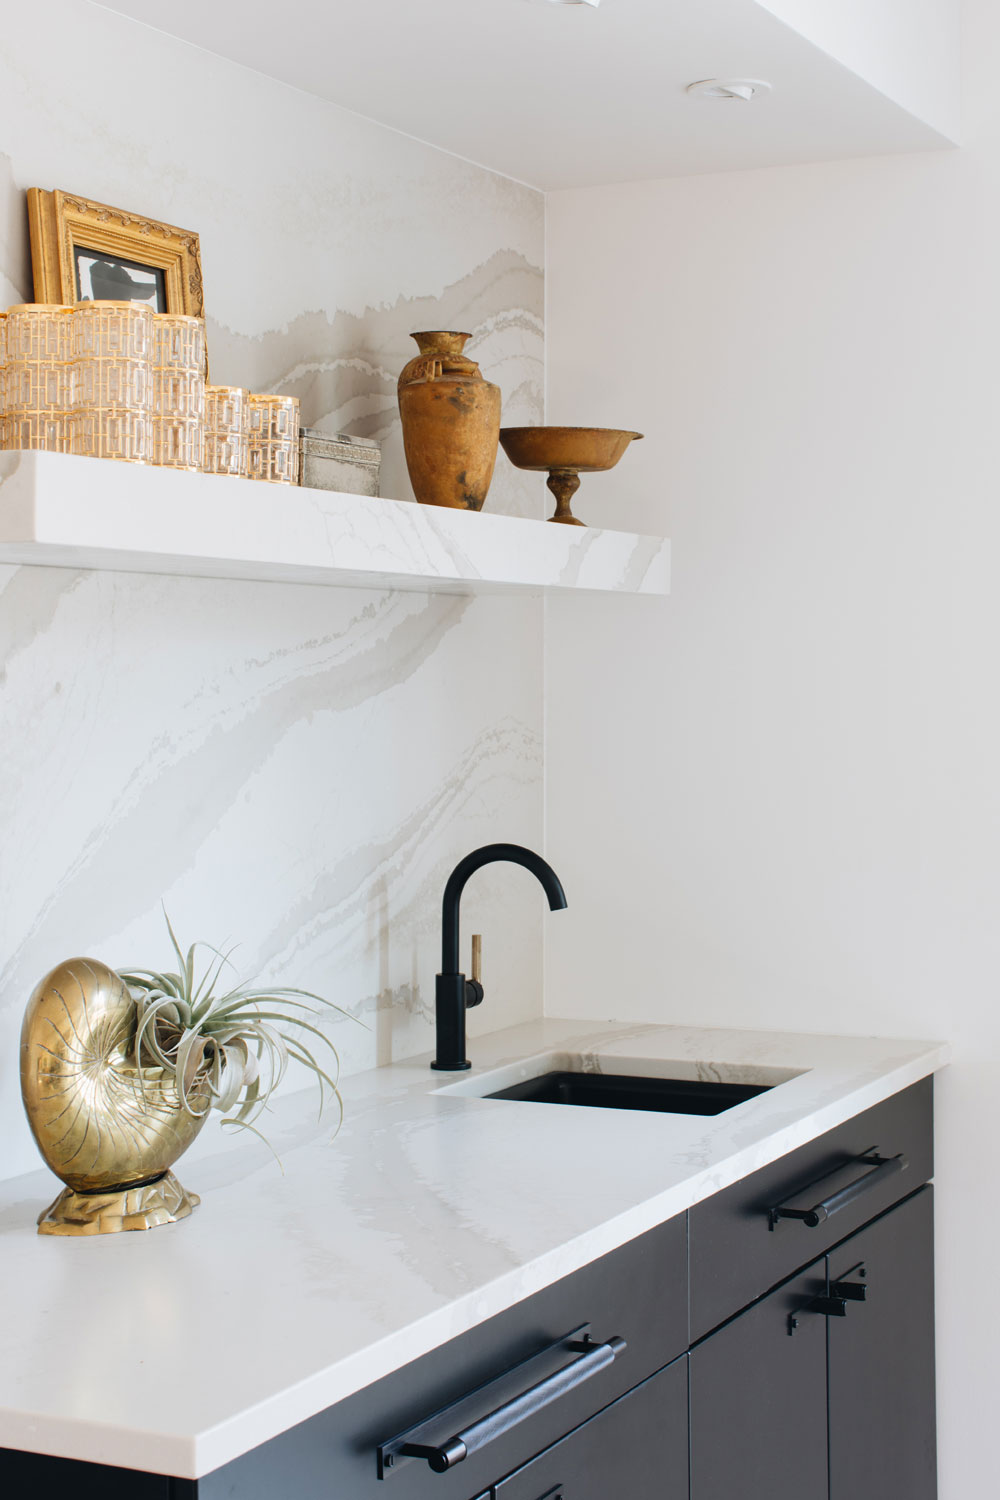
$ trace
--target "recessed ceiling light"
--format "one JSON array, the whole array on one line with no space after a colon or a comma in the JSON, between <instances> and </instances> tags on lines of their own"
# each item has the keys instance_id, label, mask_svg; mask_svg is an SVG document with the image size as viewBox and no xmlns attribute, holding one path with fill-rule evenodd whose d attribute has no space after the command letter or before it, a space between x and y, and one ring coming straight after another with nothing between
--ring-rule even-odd
<instances>
[{"instance_id":1,"label":"recessed ceiling light","mask_svg":"<svg viewBox=\"0 0 1000 1500\"><path fill-rule=\"evenodd\" d=\"M547 3L555 5L573 5L586 4L596 9L600 4L600 0L543 0L543 3Z\"/></svg>"},{"instance_id":2,"label":"recessed ceiling light","mask_svg":"<svg viewBox=\"0 0 1000 1500\"><path fill-rule=\"evenodd\" d=\"M716 79L704 80L692 83L687 86L686 92L708 98L721 99L737 99L748 101L757 96L771 91L772 85L767 81L756 79Z\"/></svg>"}]
</instances>

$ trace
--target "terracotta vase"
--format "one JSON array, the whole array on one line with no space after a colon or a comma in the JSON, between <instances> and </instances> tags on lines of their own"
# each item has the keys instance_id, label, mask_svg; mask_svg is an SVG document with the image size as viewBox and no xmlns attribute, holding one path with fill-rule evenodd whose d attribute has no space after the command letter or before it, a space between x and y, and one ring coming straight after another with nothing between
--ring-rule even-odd
<instances>
[{"instance_id":1,"label":"terracotta vase","mask_svg":"<svg viewBox=\"0 0 1000 1500\"><path fill-rule=\"evenodd\" d=\"M398 396L408 471L416 498L421 503L460 509L481 510L490 485L498 448L501 407L501 390L484 379L477 364L462 353L469 334L449 331L416 332L412 335L421 352L405 366L398 380Z\"/></svg>"}]
</instances>

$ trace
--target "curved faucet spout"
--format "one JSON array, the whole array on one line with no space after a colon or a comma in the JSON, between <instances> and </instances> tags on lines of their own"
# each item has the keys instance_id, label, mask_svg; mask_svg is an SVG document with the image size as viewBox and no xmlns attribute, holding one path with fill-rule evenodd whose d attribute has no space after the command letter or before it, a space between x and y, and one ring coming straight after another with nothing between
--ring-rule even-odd
<instances>
[{"instance_id":1,"label":"curved faucet spout","mask_svg":"<svg viewBox=\"0 0 1000 1500\"><path fill-rule=\"evenodd\" d=\"M561 882L549 864L530 849L515 844L495 843L479 848L463 858L455 867L445 886L442 907L442 974L459 973L460 965L459 917L461 895L470 876L485 865L495 862L509 862L521 865L535 875L545 891L551 910L564 909L568 904Z\"/></svg>"},{"instance_id":2,"label":"curved faucet spout","mask_svg":"<svg viewBox=\"0 0 1000 1500\"><path fill-rule=\"evenodd\" d=\"M463 858L455 867L445 886L442 911L442 968L436 983L436 1056L430 1067L442 1071L464 1070L472 1066L466 1058L466 1013L468 1006L480 1003L483 997L482 987L476 981L468 982L460 969L460 944L459 917L461 897L469 877L484 865L495 862L509 862L521 865L535 875L545 891L551 910L562 909L568 905L561 882L547 862L531 850L516 844L497 843L481 847Z\"/></svg>"}]
</instances>

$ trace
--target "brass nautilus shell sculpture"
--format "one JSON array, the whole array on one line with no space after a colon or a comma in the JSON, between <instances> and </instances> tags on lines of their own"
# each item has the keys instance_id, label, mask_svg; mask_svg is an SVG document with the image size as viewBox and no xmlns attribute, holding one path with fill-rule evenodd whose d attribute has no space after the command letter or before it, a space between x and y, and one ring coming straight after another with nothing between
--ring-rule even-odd
<instances>
[{"instance_id":1,"label":"brass nautilus shell sculpture","mask_svg":"<svg viewBox=\"0 0 1000 1500\"><path fill-rule=\"evenodd\" d=\"M111 968L94 959L74 958L57 965L36 987L27 1006L21 1037L21 1089L30 1127L46 1163L68 1186L38 1220L40 1234L86 1235L152 1227L186 1217L200 1200L185 1191L169 1169L196 1137L208 1113L209 1097L189 1089L189 1099L197 1114L183 1107L173 1076L161 1066L138 1066L135 1059L136 1005L123 981Z\"/></svg>"}]
</instances>

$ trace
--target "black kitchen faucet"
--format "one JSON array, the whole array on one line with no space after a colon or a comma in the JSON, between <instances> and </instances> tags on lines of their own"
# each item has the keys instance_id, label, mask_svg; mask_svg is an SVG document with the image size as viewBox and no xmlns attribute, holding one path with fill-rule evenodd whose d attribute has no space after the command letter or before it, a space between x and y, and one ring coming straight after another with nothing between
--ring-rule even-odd
<instances>
[{"instance_id":1,"label":"black kitchen faucet","mask_svg":"<svg viewBox=\"0 0 1000 1500\"><path fill-rule=\"evenodd\" d=\"M480 980L478 954L474 947L473 975L470 980L460 971L459 912L462 893L468 878L482 866L494 862L510 862L522 865L537 877L544 890L552 910L567 908L567 900L559 879L545 860L531 850L515 844L497 843L484 846L468 854L456 866L445 885L442 913L442 970L436 977L436 1056L430 1067L443 1071L467 1070L471 1065L466 1056L466 1010L482 1002L485 993Z\"/></svg>"}]
</instances>

